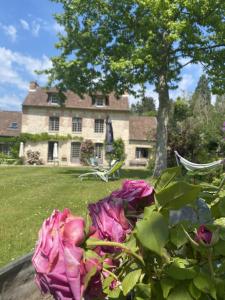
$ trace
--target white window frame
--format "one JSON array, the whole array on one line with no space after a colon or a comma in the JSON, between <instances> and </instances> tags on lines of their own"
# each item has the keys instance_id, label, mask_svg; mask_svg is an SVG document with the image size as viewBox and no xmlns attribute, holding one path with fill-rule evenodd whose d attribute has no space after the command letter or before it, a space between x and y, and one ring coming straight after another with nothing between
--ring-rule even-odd
<instances>
[{"instance_id":1,"label":"white window frame","mask_svg":"<svg viewBox=\"0 0 225 300\"><path fill-rule=\"evenodd\" d=\"M60 118L57 116L50 116L49 119L49 131L57 131L57 132L59 131L60 123Z\"/></svg>"},{"instance_id":2,"label":"white window frame","mask_svg":"<svg viewBox=\"0 0 225 300\"><path fill-rule=\"evenodd\" d=\"M103 133L104 131L104 119L95 119L94 128L94 132L97 133Z\"/></svg>"},{"instance_id":3,"label":"white window frame","mask_svg":"<svg viewBox=\"0 0 225 300\"><path fill-rule=\"evenodd\" d=\"M49 103L54 104L59 104L59 102L58 95L53 93L54 94L49 94Z\"/></svg>"},{"instance_id":4,"label":"white window frame","mask_svg":"<svg viewBox=\"0 0 225 300\"><path fill-rule=\"evenodd\" d=\"M72 120L72 132L82 132L82 118L78 117L73 117Z\"/></svg>"},{"instance_id":5,"label":"white window frame","mask_svg":"<svg viewBox=\"0 0 225 300\"><path fill-rule=\"evenodd\" d=\"M136 147L135 154L135 158L138 159L145 158L143 159L148 159L149 157L149 148L141 147ZM143 150L147 151L148 154L147 157L142 156L141 153L142 149Z\"/></svg>"}]
</instances>

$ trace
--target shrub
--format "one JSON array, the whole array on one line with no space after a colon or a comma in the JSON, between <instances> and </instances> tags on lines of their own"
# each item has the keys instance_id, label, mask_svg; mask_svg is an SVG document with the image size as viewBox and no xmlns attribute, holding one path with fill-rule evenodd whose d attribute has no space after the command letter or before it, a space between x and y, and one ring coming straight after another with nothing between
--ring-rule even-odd
<instances>
[{"instance_id":1,"label":"shrub","mask_svg":"<svg viewBox=\"0 0 225 300\"><path fill-rule=\"evenodd\" d=\"M90 141L89 139L81 143L81 146L80 151L81 155L80 159L83 164L86 165L87 165L87 160L94 156L94 144L91 139Z\"/></svg>"},{"instance_id":2,"label":"shrub","mask_svg":"<svg viewBox=\"0 0 225 300\"><path fill-rule=\"evenodd\" d=\"M43 162L41 158L40 160L40 153L41 152L37 151L28 150L27 153L27 163L31 165L43 165Z\"/></svg>"}]
</instances>

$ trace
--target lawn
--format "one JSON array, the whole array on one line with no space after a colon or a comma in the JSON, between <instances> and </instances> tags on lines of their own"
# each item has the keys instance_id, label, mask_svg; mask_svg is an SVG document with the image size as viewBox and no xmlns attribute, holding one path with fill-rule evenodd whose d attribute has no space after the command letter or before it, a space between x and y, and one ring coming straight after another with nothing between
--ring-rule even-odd
<instances>
[{"instance_id":1,"label":"lawn","mask_svg":"<svg viewBox=\"0 0 225 300\"><path fill-rule=\"evenodd\" d=\"M32 167L17 166L13 167L0 167L0 202L1 206L0 215L0 267L24 254L33 250L37 236L38 231L44 219L52 213L53 209L57 208L61 210L66 207L70 208L75 215L81 215L85 216L87 204L98 200L108 195L111 191L120 187L122 182L125 178L140 179L150 180L150 175L148 170L122 170L121 179L105 183L97 179L80 181L78 175L85 171L84 169L72 168L50 167Z\"/></svg>"}]
</instances>

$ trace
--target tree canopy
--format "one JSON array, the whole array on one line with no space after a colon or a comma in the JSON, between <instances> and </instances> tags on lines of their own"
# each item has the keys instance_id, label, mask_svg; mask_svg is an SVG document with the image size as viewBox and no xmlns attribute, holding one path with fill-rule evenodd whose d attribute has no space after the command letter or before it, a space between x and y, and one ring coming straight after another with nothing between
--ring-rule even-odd
<instances>
[{"instance_id":1,"label":"tree canopy","mask_svg":"<svg viewBox=\"0 0 225 300\"><path fill-rule=\"evenodd\" d=\"M70 89L79 94L92 93L97 90L106 93L114 91L118 94L123 94L126 90L130 93L135 93L135 85L153 84L159 97L155 176L166 166L167 156L167 128L169 105L169 89L175 89L179 81L182 68L191 63L202 63L212 88L217 93L222 92L225 87L224 69L225 65L225 0L198 0L193 1L185 0L59 0L51 0L63 4L63 12L55 17L57 22L65 28L65 34L61 34L56 47L60 50L60 54L52 59L53 67L46 72L50 75L50 82L56 82L59 90Z\"/></svg>"}]
</instances>

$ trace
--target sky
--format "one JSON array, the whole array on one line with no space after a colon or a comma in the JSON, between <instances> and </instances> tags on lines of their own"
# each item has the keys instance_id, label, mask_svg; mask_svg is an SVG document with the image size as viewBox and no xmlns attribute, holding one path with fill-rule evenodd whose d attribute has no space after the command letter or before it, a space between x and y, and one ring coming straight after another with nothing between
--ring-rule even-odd
<instances>
[{"instance_id":1,"label":"sky","mask_svg":"<svg viewBox=\"0 0 225 300\"><path fill-rule=\"evenodd\" d=\"M11 111L21 110L21 105L28 92L29 82L35 80L39 85L44 86L47 80L46 75L37 75L34 71L48 68L52 65L50 58L58 53L53 45L58 41L57 34L63 30L54 19L53 14L60 11L60 5L49 0L0 0L0 110L13 110ZM194 90L202 71L201 65L189 65L182 71L182 79L177 90L170 92L170 97L175 99L177 96L190 95ZM157 105L157 95L154 91L153 87L149 85L146 95L151 96L156 99ZM138 101L134 97L130 97L130 104Z\"/></svg>"}]
</instances>

